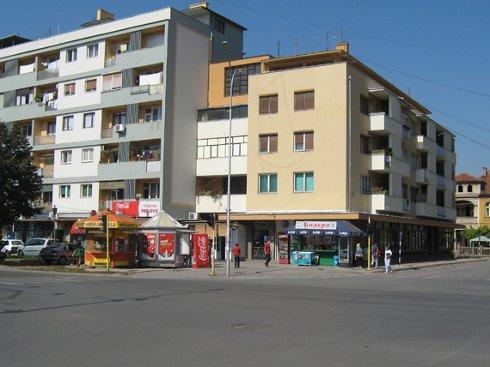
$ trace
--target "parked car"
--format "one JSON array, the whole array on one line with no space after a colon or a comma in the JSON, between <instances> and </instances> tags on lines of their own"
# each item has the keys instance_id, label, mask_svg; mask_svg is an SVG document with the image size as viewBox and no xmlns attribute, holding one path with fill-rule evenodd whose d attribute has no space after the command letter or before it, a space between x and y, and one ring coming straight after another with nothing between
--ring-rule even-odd
<instances>
[{"instance_id":1,"label":"parked car","mask_svg":"<svg viewBox=\"0 0 490 367\"><path fill-rule=\"evenodd\" d=\"M57 240L49 238L33 238L27 242L24 246L24 255L31 256L38 256L41 250L44 248L58 243Z\"/></svg>"},{"instance_id":2,"label":"parked car","mask_svg":"<svg viewBox=\"0 0 490 367\"><path fill-rule=\"evenodd\" d=\"M40 251L39 256L45 264L50 264L55 263L63 265L73 262L73 253L76 246L62 243L57 243L48 246L44 248Z\"/></svg>"},{"instance_id":3,"label":"parked car","mask_svg":"<svg viewBox=\"0 0 490 367\"><path fill-rule=\"evenodd\" d=\"M24 244L21 240L11 239L3 239L1 240L3 249L2 250L6 255L10 255L15 254L21 256L24 254Z\"/></svg>"},{"instance_id":4,"label":"parked car","mask_svg":"<svg viewBox=\"0 0 490 367\"><path fill-rule=\"evenodd\" d=\"M3 252L3 247L4 245L2 240L0 243L0 262L2 262L6 257L6 255L4 251Z\"/></svg>"}]
</instances>

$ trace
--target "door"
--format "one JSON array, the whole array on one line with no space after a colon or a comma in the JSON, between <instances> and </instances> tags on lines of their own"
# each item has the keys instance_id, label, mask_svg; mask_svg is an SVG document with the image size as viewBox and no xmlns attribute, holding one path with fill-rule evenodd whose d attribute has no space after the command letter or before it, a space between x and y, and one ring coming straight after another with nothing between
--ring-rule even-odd
<instances>
[{"instance_id":1,"label":"door","mask_svg":"<svg viewBox=\"0 0 490 367\"><path fill-rule=\"evenodd\" d=\"M350 260L350 255L349 257L350 251L350 243L349 239L344 237L340 237L339 240L339 254L338 252L339 259L339 263L345 264L349 264Z\"/></svg>"},{"instance_id":2,"label":"door","mask_svg":"<svg viewBox=\"0 0 490 367\"><path fill-rule=\"evenodd\" d=\"M25 247L24 254L28 256L35 256L39 255L40 250L43 248L46 241L43 239L31 239L26 243Z\"/></svg>"}]
</instances>

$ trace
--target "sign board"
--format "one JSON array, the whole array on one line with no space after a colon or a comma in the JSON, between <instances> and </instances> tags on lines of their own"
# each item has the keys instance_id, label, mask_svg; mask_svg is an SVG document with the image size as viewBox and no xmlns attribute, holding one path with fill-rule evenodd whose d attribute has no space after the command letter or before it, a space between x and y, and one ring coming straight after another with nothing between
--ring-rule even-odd
<instances>
[{"instance_id":1,"label":"sign board","mask_svg":"<svg viewBox=\"0 0 490 367\"><path fill-rule=\"evenodd\" d=\"M160 210L160 201L158 200L140 200L139 202L138 213L138 217L152 217L157 214Z\"/></svg>"},{"instance_id":2,"label":"sign board","mask_svg":"<svg viewBox=\"0 0 490 367\"><path fill-rule=\"evenodd\" d=\"M111 206L112 211L116 213L117 214L121 214L126 215L132 217L137 217L138 215L139 202L137 201L113 201Z\"/></svg>"},{"instance_id":3,"label":"sign board","mask_svg":"<svg viewBox=\"0 0 490 367\"><path fill-rule=\"evenodd\" d=\"M208 252L209 244L209 239L207 234L196 233L192 235L193 253L194 260L193 264L193 268L199 268L208 267L209 261L209 250Z\"/></svg>"},{"instance_id":4,"label":"sign board","mask_svg":"<svg viewBox=\"0 0 490 367\"><path fill-rule=\"evenodd\" d=\"M159 258L163 260L173 260L174 256L175 244L175 234L173 233L160 233L159 236L158 246L158 250Z\"/></svg>"},{"instance_id":5,"label":"sign board","mask_svg":"<svg viewBox=\"0 0 490 367\"><path fill-rule=\"evenodd\" d=\"M295 225L295 229L306 230L336 230L337 228L337 222L335 221L296 221Z\"/></svg>"}]
</instances>

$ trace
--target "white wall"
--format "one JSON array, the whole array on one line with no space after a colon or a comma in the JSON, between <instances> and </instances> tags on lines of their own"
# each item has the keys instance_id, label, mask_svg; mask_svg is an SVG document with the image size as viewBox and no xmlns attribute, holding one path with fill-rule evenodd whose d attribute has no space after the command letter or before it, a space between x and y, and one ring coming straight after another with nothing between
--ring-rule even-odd
<instances>
[{"instance_id":1,"label":"white wall","mask_svg":"<svg viewBox=\"0 0 490 367\"><path fill-rule=\"evenodd\" d=\"M53 178L60 178L81 177L90 176L97 176L97 170L100 159L101 146L92 146L94 147L75 148L67 149L72 151L72 164L61 164L61 152L65 149L58 149L54 151L54 169ZM94 153L93 162L82 163L82 150L87 148L94 148Z\"/></svg>"},{"instance_id":2,"label":"white wall","mask_svg":"<svg viewBox=\"0 0 490 367\"><path fill-rule=\"evenodd\" d=\"M96 110L94 111L86 111L82 113L77 113L73 114L74 118L74 123L73 130L67 131L62 131L63 125L63 117L69 115L60 115L56 117L56 131L55 142L56 144L76 142L92 140L96 140L101 138L101 121L102 115L101 110ZM83 117L84 113L90 113L95 112L94 121L94 128L83 128Z\"/></svg>"},{"instance_id":3,"label":"white wall","mask_svg":"<svg viewBox=\"0 0 490 367\"><path fill-rule=\"evenodd\" d=\"M91 58L87 58L87 44L80 45L75 47L71 47L67 49L77 48L77 60L72 62L66 62L66 49L60 51L60 59L58 64L59 70L59 75L63 76L81 73L94 70L98 70L104 68L105 58L105 42L101 40L98 44L98 56Z\"/></svg>"},{"instance_id":4,"label":"white wall","mask_svg":"<svg viewBox=\"0 0 490 367\"><path fill-rule=\"evenodd\" d=\"M102 80L102 76L95 77L97 81L97 90L90 92L85 92L85 80L95 79L92 77L70 81L63 83L58 84L58 110L61 110L76 107L98 104L101 102ZM64 90L65 84L70 84L75 82L75 94L66 96L64 94Z\"/></svg>"},{"instance_id":5,"label":"white wall","mask_svg":"<svg viewBox=\"0 0 490 367\"><path fill-rule=\"evenodd\" d=\"M229 120L217 120L219 121L202 122L198 124L198 139L207 138L228 137L228 132ZM248 135L248 118L238 118L232 120L232 136Z\"/></svg>"},{"instance_id":6,"label":"white wall","mask_svg":"<svg viewBox=\"0 0 490 367\"><path fill-rule=\"evenodd\" d=\"M92 184L92 198L81 198L81 184L69 184L71 187L71 194L70 198L60 198L59 193L59 184L53 185L53 203L58 209L58 213L88 213L92 210L98 210L99 200L99 182L89 182L85 184Z\"/></svg>"}]
</instances>

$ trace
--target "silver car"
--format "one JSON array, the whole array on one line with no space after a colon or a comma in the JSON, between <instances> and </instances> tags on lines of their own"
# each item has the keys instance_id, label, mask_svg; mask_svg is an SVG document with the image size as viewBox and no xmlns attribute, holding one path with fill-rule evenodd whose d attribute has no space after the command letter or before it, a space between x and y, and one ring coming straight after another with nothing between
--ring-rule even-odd
<instances>
[{"instance_id":1,"label":"silver car","mask_svg":"<svg viewBox=\"0 0 490 367\"><path fill-rule=\"evenodd\" d=\"M41 250L46 247L51 246L58 243L58 241L54 239L48 238L33 238L27 242L24 246L24 255L29 256L38 256Z\"/></svg>"},{"instance_id":2,"label":"silver car","mask_svg":"<svg viewBox=\"0 0 490 367\"><path fill-rule=\"evenodd\" d=\"M2 251L7 255L13 255L13 254L21 256L24 254L24 244L21 240L11 239L2 239L1 241L0 248L2 248L1 252Z\"/></svg>"}]
</instances>

